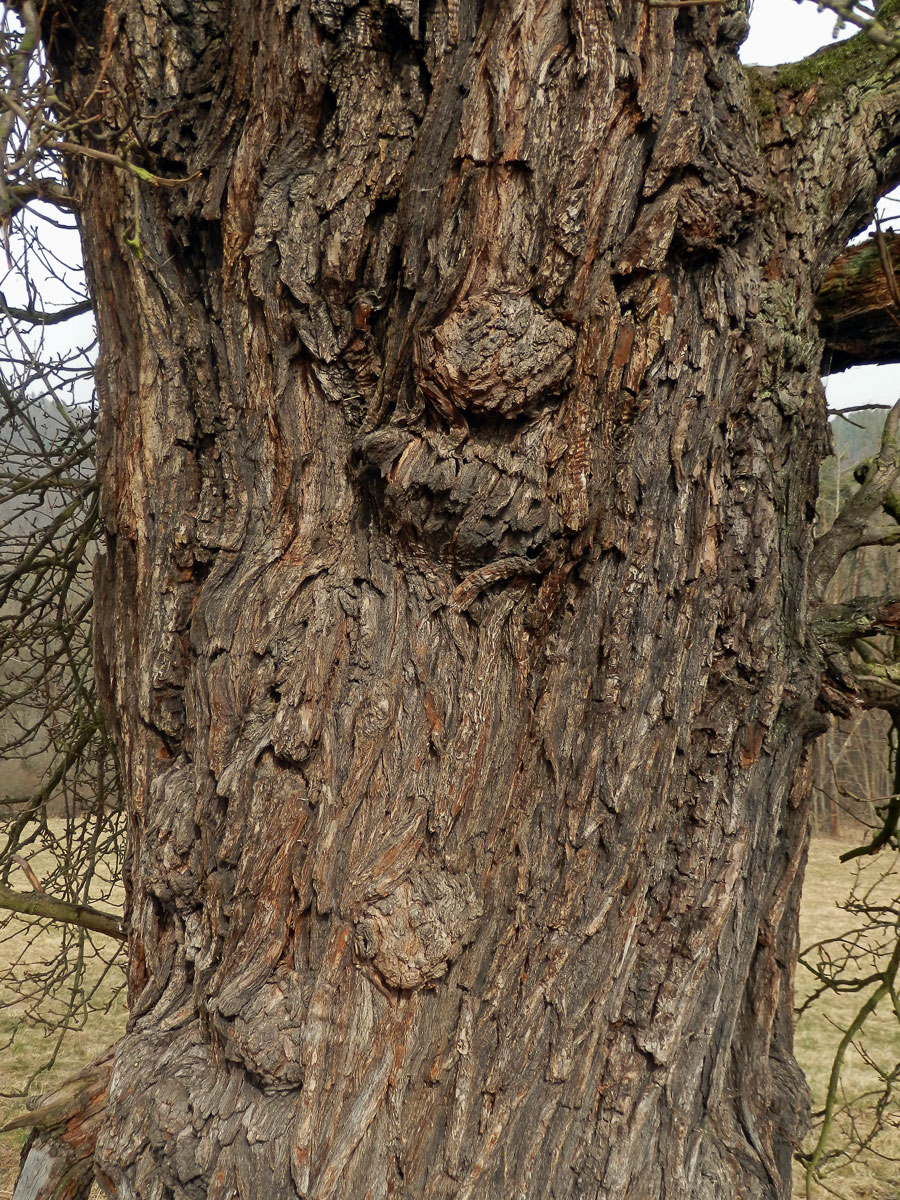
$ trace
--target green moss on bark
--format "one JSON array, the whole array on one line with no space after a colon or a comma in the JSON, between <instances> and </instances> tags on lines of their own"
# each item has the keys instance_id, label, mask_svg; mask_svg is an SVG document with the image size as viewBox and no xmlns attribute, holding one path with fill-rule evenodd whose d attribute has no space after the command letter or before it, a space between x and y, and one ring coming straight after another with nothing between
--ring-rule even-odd
<instances>
[{"instance_id":1,"label":"green moss on bark","mask_svg":"<svg viewBox=\"0 0 900 1200\"><path fill-rule=\"evenodd\" d=\"M776 89L786 89L802 93L815 86L819 87L819 99L827 100L845 91L848 86L869 84L874 74L897 56L897 51L874 43L866 34L862 32L851 38L823 48L799 62L787 64L776 71L774 85ZM900 0L889 0L880 10L879 23L888 28L893 24L893 19L900 11Z\"/></svg>"}]
</instances>

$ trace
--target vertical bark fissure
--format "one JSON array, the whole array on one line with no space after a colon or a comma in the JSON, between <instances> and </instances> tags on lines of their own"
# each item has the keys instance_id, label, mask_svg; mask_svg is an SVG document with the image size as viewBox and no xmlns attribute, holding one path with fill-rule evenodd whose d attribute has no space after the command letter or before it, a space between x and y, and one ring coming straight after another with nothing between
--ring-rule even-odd
<instances>
[{"instance_id":1,"label":"vertical bark fissure","mask_svg":"<svg viewBox=\"0 0 900 1200\"><path fill-rule=\"evenodd\" d=\"M762 1197L788 1193L791 1148L803 1130L806 1097L791 1054L791 983L805 823L802 759L819 669L805 634L805 573L824 421L812 296L828 251L810 237L804 188L787 189L788 153L761 146L729 23L714 5L685 10L521 0L499 6L314 1L247 14L213 2L188 13L124 1L108 5L99 41L110 78L95 100L111 128L133 128L142 152L195 180L181 192L137 189L91 161L74 168L102 339L101 462L108 555L98 569L99 672L109 691L131 801L131 1026L116 1058L99 1161L122 1195L423 1196ZM91 91L96 57L64 63L73 100Z\"/></svg>"}]
</instances>

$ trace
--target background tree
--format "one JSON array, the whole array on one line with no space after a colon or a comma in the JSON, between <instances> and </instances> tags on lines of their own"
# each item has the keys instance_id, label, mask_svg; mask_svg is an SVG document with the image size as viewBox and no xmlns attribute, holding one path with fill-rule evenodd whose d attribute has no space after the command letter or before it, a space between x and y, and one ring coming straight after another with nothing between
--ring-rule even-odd
<instances>
[{"instance_id":1,"label":"background tree","mask_svg":"<svg viewBox=\"0 0 900 1200\"><path fill-rule=\"evenodd\" d=\"M856 838L858 844L840 857L862 863L871 855L886 851L881 869L857 874L847 896L839 901L844 917L840 929L816 930L799 958L807 976L800 987L807 1038L813 1022L834 1021L839 1009L841 1031L821 1109L817 1110L801 1161L807 1173L807 1196L818 1180L829 1192L853 1172L872 1180L884 1159L894 1156L896 1088L900 1072L896 1050L896 976L899 957L897 913L897 805L896 693L890 694L898 641L868 629L863 639L852 638L852 619L832 657L825 685L837 714L831 728L815 745L814 829ZM832 424L834 452L820 474L819 521L823 535L851 507L876 459L883 435L884 413L869 405L837 415ZM896 526L890 513L867 529L873 540L888 544L862 545L845 555L829 585L821 615L844 612L843 597L868 595L870 606L879 606L897 587ZM841 273L839 263L830 280Z\"/></svg>"},{"instance_id":2,"label":"background tree","mask_svg":"<svg viewBox=\"0 0 900 1200\"><path fill-rule=\"evenodd\" d=\"M894 779L891 716L881 708L867 708L855 701L848 703L848 715L836 718L831 727L814 745L815 774L813 832L835 835L858 832L859 826L882 827L876 807L894 792ZM879 446L885 418L884 406L856 406L832 417L833 455L825 460L820 475L817 528L819 534L829 529L846 501L860 488L854 474L873 457ZM828 586L827 600L837 604L845 597L857 595L891 595L897 590L898 562L895 546L864 546L846 555ZM893 656L893 639L876 636L860 644L862 652L883 662ZM878 324L887 318L882 311Z\"/></svg>"},{"instance_id":3,"label":"background tree","mask_svg":"<svg viewBox=\"0 0 900 1200\"><path fill-rule=\"evenodd\" d=\"M129 954L133 1026L117 1053L100 1166L121 1194L424 1195L780 1195L788 1186L791 1150L805 1126L803 1085L791 1056L791 983L809 788L806 742L824 727L821 712L857 687L846 643L897 627L890 603L822 609L825 586L844 555L865 541L897 478L893 428L857 497L810 553L817 471L826 444L814 299L827 267L899 172L893 48L858 39L788 72L744 71L734 53L746 23L739 7L517 3L507 6L322 3L258 13L50 5L41 20L62 118L78 123L79 143L62 138L101 330L99 463L105 558L98 566L99 680L121 756L131 835Z\"/></svg>"},{"instance_id":4,"label":"background tree","mask_svg":"<svg viewBox=\"0 0 900 1200\"><path fill-rule=\"evenodd\" d=\"M5 8L0 19L0 137L5 165L0 184L5 266L0 283L0 794L0 936L4 949L0 988L5 1002L14 1001L20 1022L54 1034L46 1051L31 1063L34 1074L53 1065L66 1032L83 1028L92 1015L109 1004L120 969L112 965L121 935L117 915L95 907L108 902L119 877L121 820L116 762L98 708L92 670L91 559L96 536L98 492L94 468L93 331L90 320L77 334L71 325L90 311L82 270L59 255L78 246L74 218L62 210L64 179L55 145L62 134L51 124L47 78L26 28ZM3 1041L13 1038L16 1024L4 1021ZM53 206L25 202L47 195ZM30 913L39 919L22 922L16 913Z\"/></svg>"}]
</instances>

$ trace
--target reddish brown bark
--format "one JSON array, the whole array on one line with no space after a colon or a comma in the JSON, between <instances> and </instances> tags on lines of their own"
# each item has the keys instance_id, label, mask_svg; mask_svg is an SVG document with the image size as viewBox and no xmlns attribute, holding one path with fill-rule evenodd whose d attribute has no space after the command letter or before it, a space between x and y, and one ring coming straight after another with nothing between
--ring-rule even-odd
<instances>
[{"instance_id":1,"label":"reddish brown bark","mask_svg":"<svg viewBox=\"0 0 900 1200\"><path fill-rule=\"evenodd\" d=\"M155 174L194 178L181 189L153 187L97 161L72 162L102 339L100 464L107 552L97 569L98 663L123 758L132 825L130 1031L118 1049L98 1161L120 1196L689 1198L787 1196L792 1148L805 1127L806 1091L792 1056L791 990L806 823L805 742L816 730L821 655L807 632L806 571L825 420L813 295L876 190L896 175L896 92L874 50L860 52L854 107L817 84L800 90L758 75L753 95L736 55L742 14L717 5L674 9L581 0L420 6L415 0L178 6L119 1L67 10L50 42L68 97L103 116L94 126Z\"/></svg>"},{"instance_id":2,"label":"reddish brown bark","mask_svg":"<svg viewBox=\"0 0 900 1200\"><path fill-rule=\"evenodd\" d=\"M895 363L900 361L900 313L874 238L849 249L837 259L828 272L817 297L821 333L825 340L823 367L826 371L839 371L851 366L872 363ZM900 270L900 234L884 233L884 239L895 273Z\"/></svg>"},{"instance_id":3,"label":"reddish brown bark","mask_svg":"<svg viewBox=\"0 0 900 1200\"><path fill-rule=\"evenodd\" d=\"M22 1150L20 1173L14 1200L88 1200L95 1179L94 1154L99 1129L104 1117L108 1085L112 1063L112 1051L107 1051L103 1056L47 1094L28 1113L4 1125L4 1131L31 1127L31 1133Z\"/></svg>"}]
</instances>

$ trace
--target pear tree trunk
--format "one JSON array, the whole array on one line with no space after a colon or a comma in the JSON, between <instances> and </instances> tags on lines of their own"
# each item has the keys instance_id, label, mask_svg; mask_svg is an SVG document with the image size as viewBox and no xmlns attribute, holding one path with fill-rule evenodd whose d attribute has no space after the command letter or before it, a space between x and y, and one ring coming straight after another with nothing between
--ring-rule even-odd
<instances>
[{"instance_id":1,"label":"pear tree trunk","mask_svg":"<svg viewBox=\"0 0 900 1200\"><path fill-rule=\"evenodd\" d=\"M103 553L96 567L97 668L122 758L129 806L129 1031L117 1049L97 1168L117 1197L467 1200L776 1198L789 1195L792 1152L807 1125L806 1087L792 1056L792 982L807 825L807 743L823 727L807 579L818 467L827 445L814 296L830 263L897 171L898 97L882 51L857 44L852 88L833 83L834 51L804 80L742 69L736 49L747 24L739 4L656 7L630 0L274 0L266 5L112 0L47 8L44 35L66 102L86 115L84 143L121 161L74 154L70 163L99 323Z\"/></svg>"}]
</instances>

